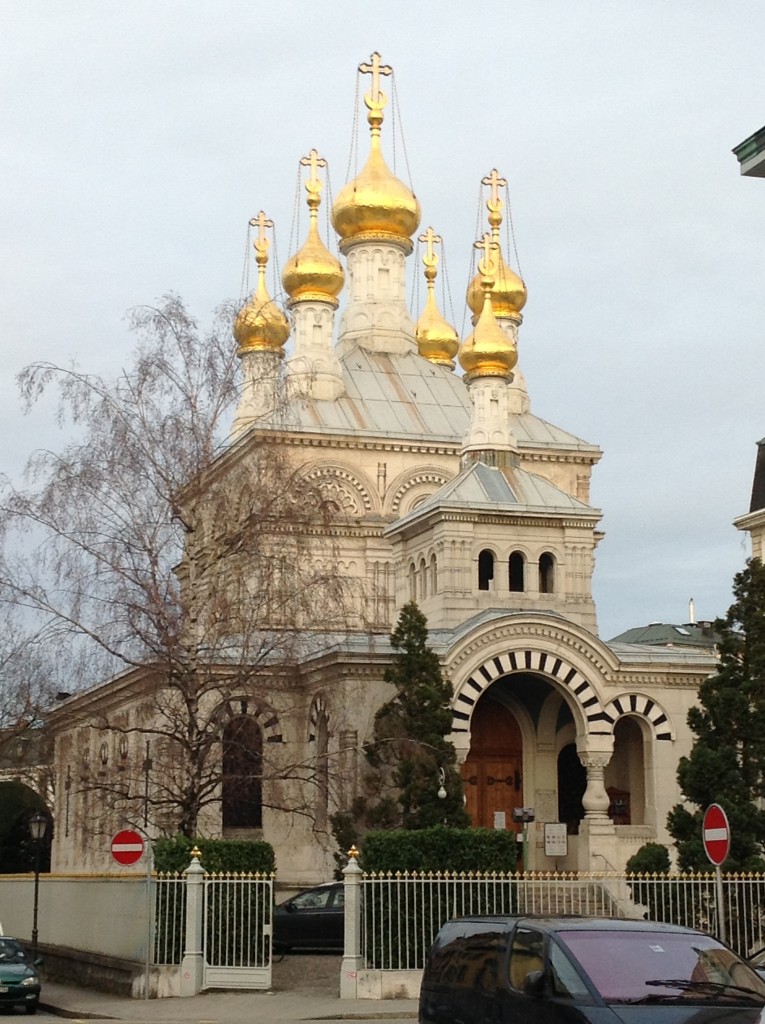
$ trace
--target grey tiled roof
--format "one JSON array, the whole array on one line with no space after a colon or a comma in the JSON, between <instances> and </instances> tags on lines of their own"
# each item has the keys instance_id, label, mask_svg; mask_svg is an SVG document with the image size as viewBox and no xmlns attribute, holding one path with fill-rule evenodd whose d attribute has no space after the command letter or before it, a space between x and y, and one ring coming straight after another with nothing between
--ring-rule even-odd
<instances>
[{"instance_id":1,"label":"grey tiled roof","mask_svg":"<svg viewBox=\"0 0 765 1024\"><path fill-rule=\"evenodd\" d=\"M414 349L404 353L386 353L372 352L355 346L341 357L345 394L333 401L327 400L302 399L294 410L296 429L304 431L392 437L458 443L463 440L470 423L470 399L462 376L419 356ZM599 454L599 448L529 413L514 418L513 424L519 446L563 449Z\"/></svg>"}]
</instances>

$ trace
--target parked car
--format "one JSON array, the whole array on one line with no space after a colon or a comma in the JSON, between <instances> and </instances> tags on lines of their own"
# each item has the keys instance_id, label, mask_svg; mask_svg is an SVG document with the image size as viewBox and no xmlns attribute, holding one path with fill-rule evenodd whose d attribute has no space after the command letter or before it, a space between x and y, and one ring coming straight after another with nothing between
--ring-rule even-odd
<instances>
[{"instance_id":1,"label":"parked car","mask_svg":"<svg viewBox=\"0 0 765 1024\"><path fill-rule=\"evenodd\" d=\"M294 949L343 949L344 937L344 886L342 882L329 882L301 892L275 907L273 923L273 946L276 953Z\"/></svg>"},{"instance_id":2,"label":"parked car","mask_svg":"<svg viewBox=\"0 0 765 1024\"><path fill-rule=\"evenodd\" d=\"M419 1024L574 1024L685 1024L693 1019L694 1024L759 1024L765 1005L765 982L748 963L715 938L691 929L645 921L576 918L470 917L449 922L440 930L429 953L423 975L419 1007Z\"/></svg>"},{"instance_id":3,"label":"parked car","mask_svg":"<svg viewBox=\"0 0 765 1024\"><path fill-rule=\"evenodd\" d=\"M39 1004L40 988L40 980L36 969L42 962L39 958L33 963L21 943L16 939L4 936L0 940L0 1007L4 1008L23 1007L28 1015L36 1013Z\"/></svg>"}]
</instances>

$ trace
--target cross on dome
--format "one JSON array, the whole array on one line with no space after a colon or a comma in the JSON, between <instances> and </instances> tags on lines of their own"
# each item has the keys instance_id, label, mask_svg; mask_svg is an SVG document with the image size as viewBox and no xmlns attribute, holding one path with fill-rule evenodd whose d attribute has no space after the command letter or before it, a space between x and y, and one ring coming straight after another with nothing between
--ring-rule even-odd
<instances>
[{"instance_id":1,"label":"cross on dome","mask_svg":"<svg viewBox=\"0 0 765 1024\"><path fill-rule=\"evenodd\" d=\"M274 222L266 217L265 213L261 210L256 217L251 218L249 222L250 226L258 229L258 235L253 244L256 251L256 260L259 265L267 262L270 243L265 233L266 228L274 228Z\"/></svg>"},{"instance_id":2,"label":"cross on dome","mask_svg":"<svg viewBox=\"0 0 765 1024\"><path fill-rule=\"evenodd\" d=\"M394 69L390 66L381 64L381 55L375 51L370 58L371 63L361 63L357 70L362 74L370 74L372 78L371 88L369 92L364 95L365 103L370 110L382 110L388 99L380 87L380 75L391 76Z\"/></svg>"}]
</instances>

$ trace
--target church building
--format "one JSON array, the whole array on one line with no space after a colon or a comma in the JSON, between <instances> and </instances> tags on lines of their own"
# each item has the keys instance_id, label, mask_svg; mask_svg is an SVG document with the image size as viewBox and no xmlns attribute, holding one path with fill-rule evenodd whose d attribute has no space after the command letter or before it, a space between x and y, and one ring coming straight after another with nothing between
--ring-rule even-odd
<instances>
[{"instance_id":1,"label":"church building","mask_svg":"<svg viewBox=\"0 0 765 1024\"><path fill-rule=\"evenodd\" d=\"M529 867L536 870L620 870L645 842L670 843L665 816L680 799L676 763L692 746L685 718L702 680L715 669L709 645L606 642L599 636L592 584L602 511L590 505L590 476L601 455L599 447L538 416L522 372L526 283L509 265L507 184L497 169L475 168L484 203L475 275L466 288L471 328L464 339L446 319L437 299L441 240L436 226L422 226L419 199L386 163L386 90L391 71L376 53L358 71L366 79L367 161L331 202L332 240L321 237L326 161L313 149L303 159L307 231L281 272L286 303L279 305L266 286L272 224L264 211L252 221L258 283L233 323L243 382L229 442L217 461L220 475L245 464L265 438L275 443L304 481L323 495L334 515L333 551L358 605L342 630L336 621L313 621L297 667L254 695L245 685L230 695L221 725L222 765L229 735L251 746L251 766L268 757L307 771L252 782L248 803L228 804L224 785L205 813L202 832L209 836L265 839L275 847L279 880L296 885L325 881L334 869L331 814L350 808L358 790L375 711L393 692L382 676L393 655L388 639L403 605L414 598L428 619L431 645L453 690L453 732L469 815L474 826L519 830L527 817ZM110 870L109 847L88 829L98 809L87 781L96 773L150 760L139 723L150 725L153 681L150 669L125 674L61 702L51 715L56 773L52 870ZM424 274L423 308L413 319L406 283ZM148 835L173 834L178 822L146 816ZM108 731L105 721L131 723L136 735ZM126 824L114 811L101 835ZM422 266L407 268L417 246ZM160 784L146 767L146 787Z\"/></svg>"}]
</instances>

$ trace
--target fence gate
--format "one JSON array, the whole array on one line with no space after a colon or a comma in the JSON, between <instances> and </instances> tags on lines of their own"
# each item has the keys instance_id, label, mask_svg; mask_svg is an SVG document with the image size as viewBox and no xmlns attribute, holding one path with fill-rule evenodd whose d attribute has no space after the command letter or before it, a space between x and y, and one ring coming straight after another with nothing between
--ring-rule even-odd
<instances>
[{"instance_id":1,"label":"fence gate","mask_svg":"<svg viewBox=\"0 0 765 1024\"><path fill-rule=\"evenodd\" d=\"M273 893L273 879L264 875L225 874L221 875L209 874L204 881L204 988L268 989L271 985L271 940Z\"/></svg>"}]
</instances>

